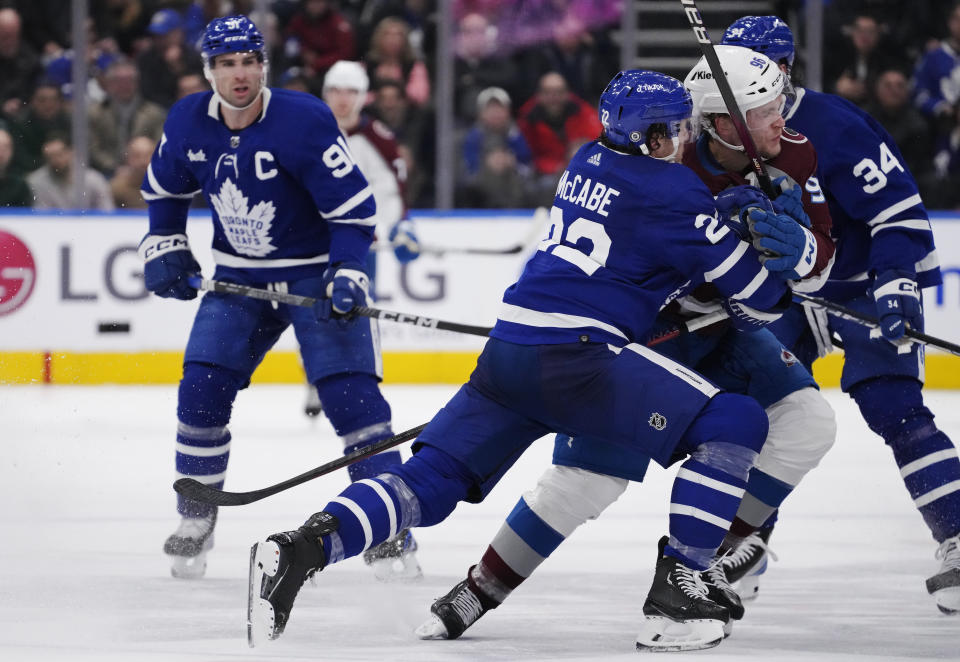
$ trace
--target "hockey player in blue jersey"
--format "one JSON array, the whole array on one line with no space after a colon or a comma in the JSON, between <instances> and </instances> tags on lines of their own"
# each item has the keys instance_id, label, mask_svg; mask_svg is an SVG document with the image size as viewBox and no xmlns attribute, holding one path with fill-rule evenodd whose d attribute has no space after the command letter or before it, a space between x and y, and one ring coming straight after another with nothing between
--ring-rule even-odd
<instances>
[{"instance_id":1,"label":"hockey player in blue jersey","mask_svg":"<svg viewBox=\"0 0 960 662\"><path fill-rule=\"evenodd\" d=\"M288 325L294 326L308 378L322 394L330 420L348 452L391 436L391 412L379 389L381 366L377 324L371 320L333 321L329 316L367 303L368 280L362 269L371 243L376 205L369 185L357 167L328 107L311 95L265 87L267 68L262 34L246 16L236 16L211 20L202 39L201 52L212 91L188 96L171 108L141 189L148 203L150 230L140 245L146 288L161 297L192 299L198 295L186 279L199 271L185 235L188 208L194 195L203 193L211 207L214 226L213 252L218 279L324 299L319 312L226 294L207 293L201 301L186 348L177 406L176 473L216 486L223 485L231 440L228 425L236 393L247 386L254 370ZM163 551L172 557L172 575L186 578L203 576L217 518L217 508L179 497L180 528L167 539ZM376 456L351 468L351 479L372 477L401 458L397 451Z\"/></svg>"},{"instance_id":2,"label":"hockey player in blue jersey","mask_svg":"<svg viewBox=\"0 0 960 662\"><path fill-rule=\"evenodd\" d=\"M818 174L833 220L833 232L837 242L836 261L829 279L818 295L881 320L879 331L806 308L796 307L770 328L808 365L831 350L834 333L842 341L845 358L840 387L855 400L868 426L889 445L909 493L939 546L935 557L943 561L939 572L927 580L927 587L944 613L960 613L960 462L955 445L934 423L934 416L923 404L924 347L903 337L906 326L922 331L924 320L920 289L942 282L929 220L915 183L890 135L874 119L852 104L836 96L797 87L795 100L785 113L786 123L813 141L819 156ZM724 43L749 47L770 57L789 75L794 58L793 34L787 24L775 16L748 16L735 21L724 34Z\"/></svg>"},{"instance_id":3,"label":"hockey player in blue jersey","mask_svg":"<svg viewBox=\"0 0 960 662\"><path fill-rule=\"evenodd\" d=\"M782 227L779 240L759 239L766 250L776 247L777 257L766 258L765 267L774 276L790 282L792 289L815 289L831 267L834 246L830 237L830 217L824 201L809 193L816 190L816 156L810 143L799 134L782 134L785 76L773 61L748 49L728 46L716 49L734 97L769 168L792 186L772 204L758 188L745 185L744 158L705 60L701 59L687 77L697 122L705 131L682 159L717 196L716 206L730 217L724 231L733 230L752 241L747 225L771 233L774 226ZM717 559L702 577L710 598L727 607L733 621L744 616L743 604L726 579L725 567L737 565L740 556L722 556L765 522L833 444L836 427L833 412L807 369L765 328L745 333L720 322L697 334L688 334L657 344L655 350L701 373L726 391L748 395L764 407L769 419L768 437L748 477L747 488ZM557 436L552 463L532 490L525 492L476 565L467 570L467 578L430 606L432 615L417 632L424 638L456 639L487 611L501 604L582 524L597 517L622 494L630 480L642 482L648 463L641 453L624 454L602 440ZM660 314L651 335L655 338L697 317L712 315L721 306L710 283L670 302ZM482 610L457 610L458 604L481 604ZM806 222L804 227L782 209L786 207ZM726 624L725 633L731 633L732 621Z\"/></svg>"},{"instance_id":4,"label":"hockey player in blue jersey","mask_svg":"<svg viewBox=\"0 0 960 662\"><path fill-rule=\"evenodd\" d=\"M547 235L515 284L506 290L497 322L468 382L434 418L416 441L413 458L374 478L351 485L297 530L273 535L252 547L248 615L250 643L278 637L288 622L301 583L328 564L356 555L406 526L430 526L447 518L459 501L481 501L524 450L536 439L553 431L615 443L626 454L639 451L665 466L686 456L674 485L668 535L661 540L654 581L643 607L644 618L637 646L653 649L705 648L720 643L728 610L708 599L700 575L713 557L739 504L746 478L766 435L766 418L758 404L746 396L721 392L702 376L638 343L649 330L661 306L693 283L710 279L725 297L728 311L740 324L761 326L777 316L769 311L786 301L786 284L761 266L756 249L721 227L710 192L687 167L650 157L649 129L659 127L664 156L680 154L691 131L692 100L679 81L655 72L629 71L618 74L603 93L599 108L604 135L579 149L559 179Z\"/></svg>"}]
</instances>

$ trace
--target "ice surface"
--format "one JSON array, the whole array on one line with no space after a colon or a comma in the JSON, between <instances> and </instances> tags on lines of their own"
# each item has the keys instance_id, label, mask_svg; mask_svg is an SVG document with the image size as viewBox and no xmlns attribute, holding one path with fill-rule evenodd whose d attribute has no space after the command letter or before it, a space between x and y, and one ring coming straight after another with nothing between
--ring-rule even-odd
<instances>
[{"instance_id":1,"label":"ice surface","mask_svg":"<svg viewBox=\"0 0 960 662\"><path fill-rule=\"evenodd\" d=\"M580 529L499 609L486 615L462 640L421 642L412 635L434 597L444 594L475 563L522 491L530 488L550 459L551 444L545 439L534 445L483 505L462 504L447 522L417 532L426 579L417 585L379 585L358 558L329 568L303 589L283 638L252 650L244 640L248 546L270 533L298 526L347 483L343 471L251 505L222 510L206 578L193 582L171 579L161 543L177 524L172 490L176 387L1 387L0 532L0 660L127 662L269 660L377 660L455 661L635 659L634 637L655 560L655 542L665 530L671 472L652 468L647 483L635 485L599 520ZM960 659L960 619L940 615L922 584L937 568L935 544L906 493L888 449L866 427L846 395L827 392L840 420L836 446L786 504L772 544L780 559L763 578L759 600L748 604L746 617L718 649L671 655L663 659L878 660ZM234 438L226 489L247 490L273 484L337 457L341 446L324 418L311 422L302 413L304 388L257 385L239 395L231 428ZM398 432L428 420L453 392L452 386L385 386ZM942 429L960 440L960 393L929 391L926 398Z\"/></svg>"}]
</instances>

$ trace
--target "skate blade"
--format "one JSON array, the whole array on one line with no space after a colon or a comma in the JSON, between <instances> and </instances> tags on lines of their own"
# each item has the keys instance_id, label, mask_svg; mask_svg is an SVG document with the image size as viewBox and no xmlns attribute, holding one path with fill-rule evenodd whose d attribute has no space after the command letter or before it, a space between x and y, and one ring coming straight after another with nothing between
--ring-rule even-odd
<instances>
[{"instance_id":1,"label":"skate blade","mask_svg":"<svg viewBox=\"0 0 960 662\"><path fill-rule=\"evenodd\" d=\"M375 560L369 564L377 580L386 583L403 583L420 581L423 577L422 570L414 554L408 554L399 558L388 558Z\"/></svg>"},{"instance_id":2,"label":"skate blade","mask_svg":"<svg viewBox=\"0 0 960 662\"><path fill-rule=\"evenodd\" d=\"M936 601L938 609L943 613L949 615L955 615L960 614L960 587L948 587L935 592L933 595Z\"/></svg>"},{"instance_id":3,"label":"skate blade","mask_svg":"<svg viewBox=\"0 0 960 662\"><path fill-rule=\"evenodd\" d=\"M671 652L707 649L719 645L724 637L724 621L709 619L699 619L680 622L673 621L663 616L646 616L636 640L636 650L647 652Z\"/></svg>"},{"instance_id":4,"label":"skate blade","mask_svg":"<svg viewBox=\"0 0 960 662\"><path fill-rule=\"evenodd\" d=\"M191 557L177 556L172 556L171 575L176 578L191 580L202 578L205 574L206 568L206 552L201 552L200 554Z\"/></svg>"},{"instance_id":5,"label":"skate blade","mask_svg":"<svg viewBox=\"0 0 960 662\"><path fill-rule=\"evenodd\" d=\"M415 629L415 634L419 639L426 640L444 640L449 638L449 634L441 619L432 613L430 618Z\"/></svg>"},{"instance_id":6,"label":"skate blade","mask_svg":"<svg viewBox=\"0 0 960 662\"><path fill-rule=\"evenodd\" d=\"M250 559L248 593L247 626L248 644L251 648L268 640L276 639L278 635L275 630L275 616L273 607L268 600L262 599L261 592L264 576L275 576L279 566L279 546L274 542L268 541L254 544L251 549Z\"/></svg>"}]
</instances>

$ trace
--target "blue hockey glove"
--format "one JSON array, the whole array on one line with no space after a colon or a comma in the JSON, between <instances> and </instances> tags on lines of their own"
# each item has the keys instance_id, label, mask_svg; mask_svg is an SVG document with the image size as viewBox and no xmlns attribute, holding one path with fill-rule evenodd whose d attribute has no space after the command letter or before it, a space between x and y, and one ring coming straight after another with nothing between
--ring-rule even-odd
<instances>
[{"instance_id":1,"label":"blue hockey glove","mask_svg":"<svg viewBox=\"0 0 960 662\"><path fill-rule=\"evenodd\" d=\"M767 269L781 278L794 280L802 278L811 272L815 264L817 251L816 239L812 233L789 215L755 208L749 210L749 224L754 238L754 247L766 254L761 259Z\"/></svg>"},{"instance_id":2,"label":"blue hockey glove","mask_svg":"<svg viewBox=\"0 0 960 662\"><path fill-rule=\"evenodd\" d=\"M197 290L188 284L187 279L191 276L199 274L201 269L190 250L187 238L185 234L167 235L157 235L147 234L141 242L137 252L144 261L144 281L146 289L161 297L188 300L197 298Z\"/></svg>"},{"instance_id":3,"label":"blue hockey glove","mask_svg":"<svg viewBox=\"0 0 960 662\"><path fill-rule=\"evenodd\" d=\"M401 263L407 263L419 257L420 253L420 244L414 232L413 223L408 219L402 219L394 225L389 234L388 239L393 246L396 258Z\"/></svg>"},{"instance_id":4,"label":"blue hockey glove","mask_svg":"<svg viewBox=\"0 0 960 662\"><path fill-rule=\"evenodd\" d=\"M776 178L772 182L776 189L783 191L772 202L774 208L778 213L782 213L788 215L808 229L812 228L812 224L809 217L804 209L802 200L803 190L799 185L788 188L784 190L783 188L786 184L787 176L781 176Z\"/></svg>"},{"instance_id":5,"label":"blue hockey glove","mask_svg":"<svg viewBox=\"0 0 960 662\"><path fill-rule=\"evenodd\" d=\"M739 237L745 241L752 242L753 240L745 211L755 207L761 209L773 211L773 206L769 199L759 188L749 185L741 185L728 188L718 194L715 199L715 204L721 219L736 232Z\"/></svg>"},{"instance_id":6,"label":"blue hockey glove","mask_svg":"<svg viewBox=\"0 0 960 662\"><path fill-rule=\"evenodd\" d=\"M922 319L921 315L920 296L914 273L904 270L893 269L882 272L875 277L873 285L873 296L877 306L877 313L883 337L890 341L897 341L904 336L907 323L912 328L917 329L921 328Z\"/></svg>"},{"instance_id":7,"label":"blue hockey glove","mask_svg":"<svg viewBox=\"0 0 960 662\"><path fill-rule=\"evenodd\" d=\"M318 301L314 307L314 311L319 320L325 321L330 319L332 314L347 316L357 306L366 306L368 302L369 278L359 263L345 262L328 268L323 276L322 285L326 298Z\"/></svg>"}]
</instances>

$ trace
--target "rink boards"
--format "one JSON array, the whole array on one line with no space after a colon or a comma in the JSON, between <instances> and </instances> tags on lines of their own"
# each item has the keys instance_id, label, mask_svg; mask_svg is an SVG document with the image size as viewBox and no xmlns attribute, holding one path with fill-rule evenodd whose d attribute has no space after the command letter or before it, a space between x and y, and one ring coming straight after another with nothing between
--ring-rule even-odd
<instances>
[{"instance_id":1,"label":"rink boards","mask_svg":"<svg viewBox=\"0 0 960 662\"><path fill-rule=\"evenodd\" d=\"M90 214L35 214L0 214L0 383L173 383L180 379L182 354L197 303L160 299L145 292L137 246L148 226L144 213ZM390 250L378 252L377 307L457 322L489 326L495 321L502 291L513 282L544 232L542 221L527 210L477 212L414 212L418 234L424 246L452 249L442 254L427 253L408 265L399 265ZM380 325L386 381L397 383L460 383L469 375L484 339L383 321ZM925 291L928 333L956 343L960 339L960 214L934 214L933 223L945 284ZM254 375L254 382L288 383L303 380L292 332L287 332ZM960 388L960 359L930 350L927 363L927 385L933 387ZM208 212L192 213L188 229L191 246L207 277L214 273L209 247L212 230ZM838 385L843 354L835 353L816 363L817 380L824 386ZM522 244L520 253L468 254L463 249L508 250Z\"/></svg>"}]
</instances>

